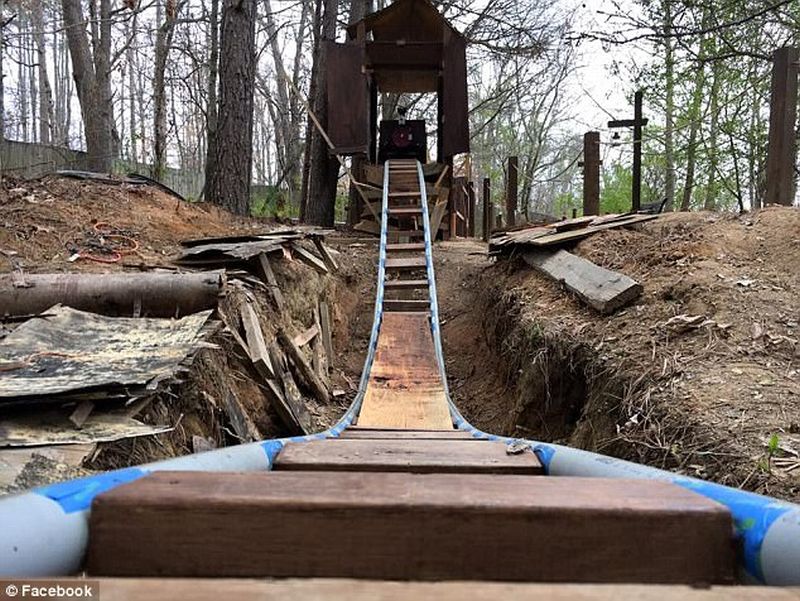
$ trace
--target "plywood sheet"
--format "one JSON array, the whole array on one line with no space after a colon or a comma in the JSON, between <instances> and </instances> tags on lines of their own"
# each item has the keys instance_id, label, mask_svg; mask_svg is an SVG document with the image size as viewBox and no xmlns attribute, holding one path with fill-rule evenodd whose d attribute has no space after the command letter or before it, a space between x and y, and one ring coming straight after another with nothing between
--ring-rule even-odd
<instances>
[{"instance_id":1,"label":"plywood sheet","mask_svg":"<svg viewBox=\"0 0 800 601\"><path fill-rule=\"evenodd\" d=\"M0 343L0 366L3 376L0 380L0 402L51 395L96 390L106 387L144 385L171 376L186 357L202 345L201 332L211 313L206 311L177 320L165 319L109 318L60 306L47 310L48 317L34 318L22 324Z\"/></svg>"},{"instance_id":2,"label":"plywood sheet","mask_svg":"<svg viewBox=\"0 0 800 601\"><path fill-rule=\"evenodd\" d=\"M449 429L453 428L443 384L438 369L428 315L424 313L384 313L375 357L362 407L357 422L360 427L416 429Z\"/></svg>"}]
</instances>

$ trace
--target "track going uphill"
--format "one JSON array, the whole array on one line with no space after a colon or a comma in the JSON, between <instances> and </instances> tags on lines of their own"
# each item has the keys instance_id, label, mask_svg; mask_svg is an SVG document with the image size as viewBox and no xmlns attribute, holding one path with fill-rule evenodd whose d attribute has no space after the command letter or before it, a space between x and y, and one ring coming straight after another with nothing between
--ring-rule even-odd
<instances>
[{"instance_id":1,"label":"track going uphill","mask_svg":"<svg viewBox=\"0 0 800 601\"><path fill-rule=\"evenodd\" d=\"M464 420L450 399L441 344L426 188L422 167L417 161L391 160L385 164L375 316L358 395L340 423L322 434L243 445L50 486L0 501L0 573L7 575L70 575L83 567L97 576L264 577L355 578L378 580L483 580L490 581L697 584L729 584L735 580L737 564L747 580L779 584L800 584L800 507L568 447L506 438L480 432Z\"/></svg>"}]
</instances>

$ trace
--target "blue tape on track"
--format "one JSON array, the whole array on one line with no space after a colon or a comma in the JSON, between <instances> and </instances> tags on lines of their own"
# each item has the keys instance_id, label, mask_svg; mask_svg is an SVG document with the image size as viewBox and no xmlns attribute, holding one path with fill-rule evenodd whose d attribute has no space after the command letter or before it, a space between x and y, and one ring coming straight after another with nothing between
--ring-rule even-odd
<instances>
[{"instance_id":1,"label":"blue tape on track","mask_svg":"<svg viewBox=\"0 0 800 601\"><path fill-rule=\"evenodd\" d=\"M748 573L762 583L764 577L761 561L761 548L765 537L771 525L782 515L791 510L788 506L775 500L752 493L733 489L717 484L678 476L673 479L674 483L725 505L731 512L737 532L742 541L744 566Z\"/></svg>"},{"instance_id":2,"label":"blue tape on track","mask_svg":"<svg viewBox=\"0 0 800 601\"><path fill-rule=\"evenodd\" d=\"M41 488L33 489L35 493L51 499L60 505L66 514L88 509L96 496L115 487L138 479L150 473L140 468L132 467L46 486Z\"/></svg>"}]
</instances>

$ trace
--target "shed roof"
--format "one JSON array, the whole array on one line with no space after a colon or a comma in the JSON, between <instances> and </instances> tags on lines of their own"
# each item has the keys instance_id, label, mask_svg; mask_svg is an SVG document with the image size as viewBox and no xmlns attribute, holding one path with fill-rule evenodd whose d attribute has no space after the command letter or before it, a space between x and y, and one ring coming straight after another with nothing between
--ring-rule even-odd
<instances>
[{"instance_id":1,"label":"shed roof","mask_svg":"<svg viewBox=\"0 0 800 601\"><path fill-rule=\"evenodd\" d=\"M414 41L430 41L439 42L443 41L446 29L456 35L461 35L442 15L429 0L396 0L391 4L382 10L367 15L362 21L351 24L348 28L348 33L352 39L357 36L359 23L363 22L366 32L371 32L375 41L393 41L397 40Z\"/></svg>"}]
</instances>

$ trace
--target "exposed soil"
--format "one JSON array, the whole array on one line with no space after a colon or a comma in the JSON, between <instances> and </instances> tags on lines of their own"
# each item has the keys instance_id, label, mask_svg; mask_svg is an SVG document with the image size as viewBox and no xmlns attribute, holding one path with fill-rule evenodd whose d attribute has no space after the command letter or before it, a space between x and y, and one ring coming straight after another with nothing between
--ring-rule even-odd
<instances>
[{"instance_id":1,"label":"exposed soil","mask_svg":"<svg viewBox=\"0 0 800 601\"><path fill-rule=\"evenodd\" d=\"M224 323L208 341L217 347L198 351L187 371L165 391L156 395L135 417L143 422L175 425L171 433L100 444L81 467L62 465L48 457L35 456L8 491L20 490L96 470L123 467L241 442L231 427L225 408L232 396L243 407L263 439L290 434L271 405L258 373L226 326L239 329L239 307L247 298L254 305L267 340L281 327L294 336L313 325L313 313L319 301L327 301L331 310L335 353L328 377L333 395L331 404L321 405L308 391L300 389L314 429L323 430L337 421L355 396L371 325L374 296L374 242L335 236L328 244L340 253L340 268L335 275L322 275L299 261L277 260L273 265L287 308L282 315L272 305L265 288L232 278L215 316ZM262 231L286 227L273 222L238 218L209 205L185 203L151 186L110 185L52 177L36 181L3 179L0 192L0 271L49 272L102 272L159 268L175 269L171 264L183 239ZM120 258L111 254L118 240L98 232L97 222L103 232L112 231L139 245L135 252L123 252ZM75 251L84 251L100 259L120 259L110 263L81 258L74 260ZM13 328L13 322L0 325L0 338Z\"/></svg>"},{"instance_id":2,"label":"exposed soil","mask_svg":"<svg viewBox=\"0 0 800 601\"><path fill-rule=\"evenodd\" d=\"M470 267L460 309L450 309L450 320L443 329L453 395L467 417L480 428L542 440L557 441L793 500L800 498L800 348L798 342L800 263L800 210L774 207L746 216L700 213L667 215L634 230L608 230L579 243L574 251L605 267L621 271L643 283L644 293L637 303L608 317L600 316L516 258L485 269Z\"/></svg>"},{"instance_id":3,"label":"exposed soil","mask_svg":"<svg viewBox=\"0 0 800 601\"><path fill-rule=\"evenodd\" d=\"M482 430L569 444L793 500L800 499L800 348L797 343L800 317L800 210L773 207L745 217L703 213L672 214L633 229L608 230L583 241L571 250L605 267L626 273L644 285L644 295L633 305L604 318L517 259L489 262L482 244L471 241L438 243L434 252L445 354L451 394L466 417ZM183 203L155 188L99 185L53 177L36 182L3 181L0 192L0 271L112 271L169 266L181 239L275 228L277 224L235 218L213 207ZM279 316L264 290L245 282L232 284L219 312L235 329L239 305L248 294L255 304L267 337L280 326L296 335L311 325L316 302L326 299L332 310L335 352L329 377L334 401L325 407L304 394L315 428L322 429L335 422L355 396L373 321L377 241L337 233L327 241L339 254L340 269L335 276L322 276L297 261L277 261L275 268L289 311ZM183 379L136 416L145 422L178 424L173 433L101 445L81 471L118 467L238 442L223 413L224 395L233 394L242 404L264 438L286 434L247 358L224 327L210 340L220 348L201 350ZM95 225L99 220L137 242L138 248L111 265L84 259L69 261L77 249L104 252ZM23 473L25 487L75 472L41 460Z\"/></svg>"}]
</instances>

